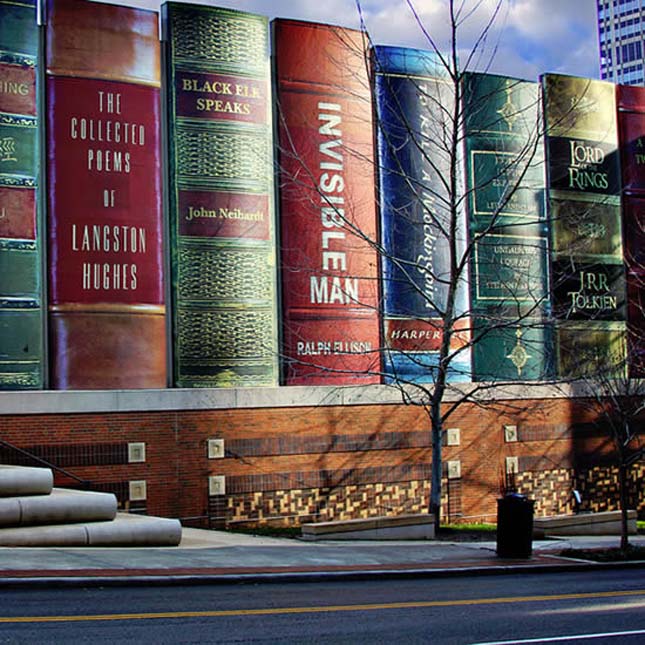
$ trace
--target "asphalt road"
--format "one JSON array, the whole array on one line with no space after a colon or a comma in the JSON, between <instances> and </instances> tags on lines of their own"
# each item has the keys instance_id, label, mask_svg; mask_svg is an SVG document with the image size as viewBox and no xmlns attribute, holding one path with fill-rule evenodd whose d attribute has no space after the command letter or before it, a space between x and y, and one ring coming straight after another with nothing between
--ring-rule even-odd
<instances>
[{"instance_id":1,"label":"asphalt road","mask_svg":"<svg viewBox=\"0 0 645 645\"><path fill-rule=\"evenodd\" d=\"M434 643L518 643L525 642L645 644L645 577L642 570L537 574L376 581L213 585L182 587L128 587L0 590L0 643L370 643Z\"/></svg>"}]
</instances>

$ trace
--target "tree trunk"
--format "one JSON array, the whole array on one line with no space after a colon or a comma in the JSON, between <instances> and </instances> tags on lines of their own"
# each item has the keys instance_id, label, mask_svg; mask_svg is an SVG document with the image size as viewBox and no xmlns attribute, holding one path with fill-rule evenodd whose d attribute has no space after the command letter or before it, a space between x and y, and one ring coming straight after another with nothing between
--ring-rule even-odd
<instances>
[{"instance_id":1,"label":"tree trunk","mask_svg":"<svg viewBox=\"0 0 645 645\"><path fill-rule=\"evenodd\" d=\"M442 421L439 405L433 403L431 410L432 462L429 512L434 516L435 524L435 531L439 530L441 518L442 469Z\"/></svg>"},{"instance_id":2,"label":"tree trunk","mask_svg":"<svg viewBox=\"0 0 645 645\"><path fill-rule=\"evenodd\" d=\"M626 484L627 486L627 468L621 455L619 466L619 500L621 516L621 532L620 549L624 551L629 547L628 520L627 497Z\"/></svg>"}]
</instances>

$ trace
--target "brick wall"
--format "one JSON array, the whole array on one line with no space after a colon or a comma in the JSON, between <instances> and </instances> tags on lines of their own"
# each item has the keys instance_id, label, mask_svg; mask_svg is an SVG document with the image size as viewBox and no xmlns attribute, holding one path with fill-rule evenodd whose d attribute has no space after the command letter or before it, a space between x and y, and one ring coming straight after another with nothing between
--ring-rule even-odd
<instances>
[{"instance_id":1,"label":"brick wall","mask_svg":"<svg viewBox=\"0 0 645 645\"><path fill-rule=\"evenodd\" d=\"M75 412L0 415L0 438L55 464L99 489L115 491L122 506L151 514L181 518L187 525L214 526L258 522L297 524L303 521L339 519L425 511L428 505L431 455L428 419L421 408L396 404L320 405L223 409ZM615 507L615 473L611 469L608 442L594 423L593 408L580 399L553 398L499 401L485 406L461 405L450 418L446 428L457 429L444 444L444 516L454 520L494 520L501 481L509 458L516 458L518 489L536 499L536 514L571 512L571 490L578 487L591 510ZM634 468L634 504L643 512L643 464ZM131 463L127 444L145 443L145 462ZM0 461L7 463L31 463L13 451L0 446ZM208 458L208 439L224 440L224 457ZM146 481L146 499L130 500L130 482ZM61 473L56 474L56 485L79 485ZM224 477L210 483L224 486L224 491L209 488L209 477Z\"/></svg>"}]
</instances>

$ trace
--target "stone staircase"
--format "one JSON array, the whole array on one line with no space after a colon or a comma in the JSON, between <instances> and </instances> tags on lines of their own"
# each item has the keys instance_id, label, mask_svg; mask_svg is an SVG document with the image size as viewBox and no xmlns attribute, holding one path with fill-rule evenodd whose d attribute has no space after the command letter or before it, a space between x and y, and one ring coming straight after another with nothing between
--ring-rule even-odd
<instances>
[{"instance_id":1,"label":"stone staircase","mask_svg":"<svg viewBox=\"0 0 645 645\"><path fill-rule=\"evenodd\" d=\"M181 525L178 520L121 513L117 513L117 501L114 494L53 488L53 472L46 468L0 465L0 546L48 547L53 546L77 547L134 546L177 546L181 539Z\"/></svg>"}]
</instances>

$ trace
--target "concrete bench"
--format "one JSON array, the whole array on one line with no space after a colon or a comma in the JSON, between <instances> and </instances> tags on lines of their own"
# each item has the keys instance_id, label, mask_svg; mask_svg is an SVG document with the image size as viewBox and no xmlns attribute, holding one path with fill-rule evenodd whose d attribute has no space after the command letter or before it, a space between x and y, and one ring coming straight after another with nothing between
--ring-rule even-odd
<instances>
[{"instance_id":1,"label":"concrete bench","mask_svg":"<svg viewBox=\"0 0 645 645\"><path fill-rule=\"evenodd\" d=\"M68 524L14 527L0 529L0 546L8 547L152 547L176 546L181 542L182 528L179 520L117 513L114 520Z\"/></svg>"},{"instance_id":2,"label":"concrete bench","mask_svg":"<svg viewBox=\"0 0 645 645\"><path fill-rule=\"evenodd\" d=\"M573 515L565 515L534 518L533 527L533 535L537 538L542 538L546 536L599 535L621 535L621 511L608 511L604 512L581 513ZM635 510L628 510L628 532L631 536L637 533L637 515Z\"/></svg>"},{"instance_id":3,"label":"concrete bench","mask_svg":"<svg viewBox=\"0 0 645 645\"><path fill-rule=\"evenodd\" d=\"M7 465L0 465L0 497L6 497L30 495L49 495L53 487L53 474L51 470L47 468L30 467Z\"/></svg>"},{"instance_id":4,"label":"concrete bench","mask_svg":"<svg viewBox=\"0 0 645 645\"><path fill-rule=\"evenodd\" d=\"M435 537L434 517L427 514L410 514L395 516L381 516L361 519L321 522L301 525L302 538L309 541L324 540L380 540L431 539Z\"/></svg>"}]
</instances>

